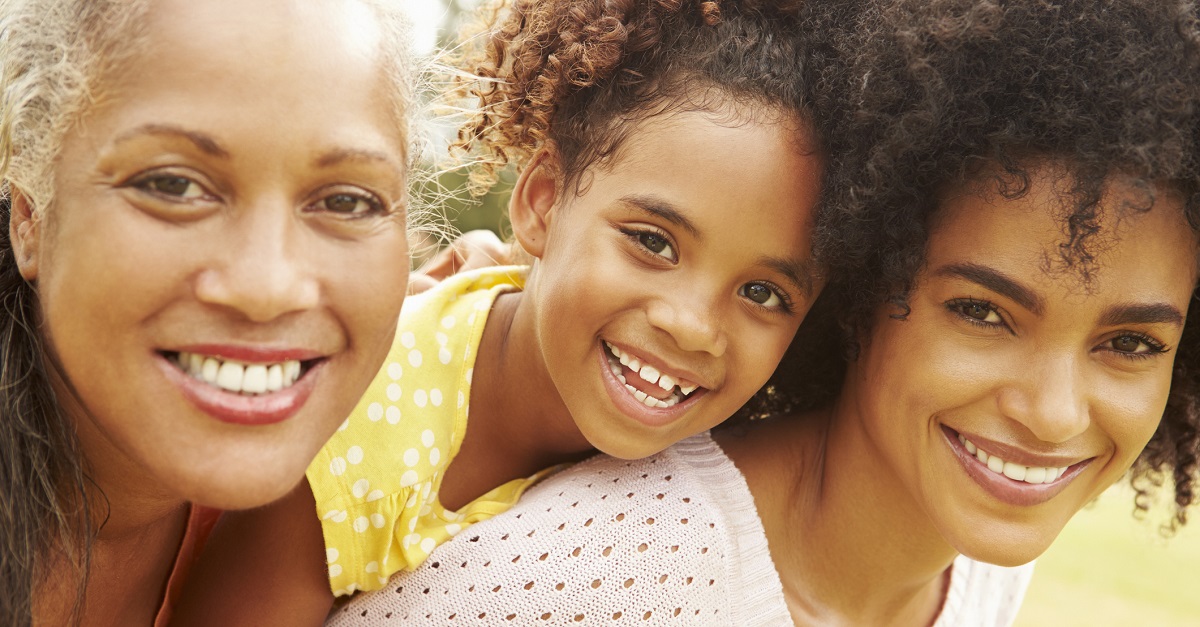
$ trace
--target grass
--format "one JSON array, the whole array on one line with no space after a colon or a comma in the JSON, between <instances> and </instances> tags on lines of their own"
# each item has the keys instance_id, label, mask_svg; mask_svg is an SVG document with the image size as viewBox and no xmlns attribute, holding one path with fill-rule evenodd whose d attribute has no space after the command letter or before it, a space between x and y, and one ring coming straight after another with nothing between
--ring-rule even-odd
<instances>
[{"instance_id":1,"label":"grass","mask_svg":"<svg viewBox=\"0 0 1200 627\"><path fill-rule=\"evenodd\" d=\"M1192 512L1193 523L1168 539L1159 534L1159 522L1166 508L1159 507L1144 521L1132 516L1133 494L1127 487L1116 487L1108 491L1091 507L1077 514L1052 546L1038 561L1031 587L1016 623L1016 627L1088 627L1112 625L1153 625L1157 627L1198 627L1200 621L1200 511Z\"/></svg>"}]
</instances>

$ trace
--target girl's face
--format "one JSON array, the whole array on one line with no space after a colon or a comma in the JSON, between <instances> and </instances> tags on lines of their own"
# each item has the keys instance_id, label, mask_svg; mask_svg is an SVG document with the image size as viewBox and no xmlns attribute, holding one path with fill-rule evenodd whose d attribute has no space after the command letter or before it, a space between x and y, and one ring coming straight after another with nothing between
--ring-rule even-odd
<instances>
[{"instance_id":1,"label":"girl's face","mask_svg":"<svg viewBox=\"0 0 1200 627\"><path fill-rule=\"evenodd\" d=\"M569 197L552 208L532 292L537 301L539 345L551 378L582 434L598 449L620 458L649 456L686 437L715 426L738 410L770 377L822 284L811 257L811 235L823 161L804 146L816 144L789 119L730 124L709 113L689 112L652 120L640 126L624 143L616 157L585 175L582 195Z\"/></svg>"},{"instance_id":2,"label":"girl's face","mask_svg":"<svg viewBox=\"0 0 1200 627\"><path fill-rule=\"evenodd\" d=\"M143 491L164 493L217 507L236 508L268 503L294 485L317 450L349 412L386 353L405 291L408 263L404 213L406 140L391 104L379 57L379 32L368 10L356 2L295 0L166 0L154 3L146 25L148 41L117 75L106 77L102 97L66 139L55 177L56 202L22 238L26 277L36 280L48 343L64 384L63 403L75 420L86 455L96 471Z\"/></svg>"},{"instance_id":3,"label":"girl's face","mask_svg":"<svg viewBox=\"0 0 1200 627\"><path fill-rule=\"evenodd\" d=\"M1124 475L1154 433L1164 411L1171 380L1172 366L1197 276L1197 239L1183 217L1180 202L1160 189L1154 209L1144 213L1120 207L1139 190L1114 182L1100 206L1100 233L1088 243L1096 255L1092 283L1083 284L1077 271L1054 267L1065 234L1054 179L1043 171L1028 194L1015 200L964 192L943 202L929 237L926 264L910 296L911 313L902 321L881 313L859 360L851 366L846 403L868 441L878 477L895 477L897 498L916 504L953 548L975 559L1005 565L1027 563L1045 550L1073 514Z\"/></svg>"}]
</instances>

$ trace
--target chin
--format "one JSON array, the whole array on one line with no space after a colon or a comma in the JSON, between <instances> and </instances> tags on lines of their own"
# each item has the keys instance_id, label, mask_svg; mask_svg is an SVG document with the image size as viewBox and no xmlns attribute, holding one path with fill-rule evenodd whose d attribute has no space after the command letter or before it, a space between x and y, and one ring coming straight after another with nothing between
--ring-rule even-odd
<instances>
[{"instance_id":1,"label":"chin","mask_svg":"<svg viewBox=\"0 0 1200 627\"><path fill-rule=\"evenodd\" d=\"M182 492L187 501L203 506L223 510L243 510L264 506L282 498L294 489L304 478L304 466L289 468L284 472L277 468L274 472L262 467L247 468L245 464L231 464L228 471L211 473L194 477L189 489Z\"/></svg>"},{"instance_id":2,"label":"chin","mask_svg":"<svg viewBox=\"0 0 1200 627\"><path fill-rule=\"evenodd\" d=\"M1004 567L1014 567L1023 565L1033 561L1039 557L1049 548L1054 538L1046 539L1037 533L1036 537L1015 537L1010 535L1006 537L999 537L989 542L981 537L967 546L956 547L960 553L974 560Z\"/></svg>"}]
</instances>

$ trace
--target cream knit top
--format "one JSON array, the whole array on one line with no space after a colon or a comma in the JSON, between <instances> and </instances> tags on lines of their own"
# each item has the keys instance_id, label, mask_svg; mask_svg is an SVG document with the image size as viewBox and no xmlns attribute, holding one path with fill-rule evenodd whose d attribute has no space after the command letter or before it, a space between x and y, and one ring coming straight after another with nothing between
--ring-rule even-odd
<instances>
[{"instance_id":1,"label":"cream knit top","mask_svg":"<svg viewBox=\"0 0 1200 627\"><path fill-rule=\"evenodd\" d=\"M559 473L532 487L511 511L479 523L435 551L419 570L395 576L381 591L356 597L332 614L327 625L489 625L788 626L792 624L753 499L740 472L708 435L701 433L655 456L631 462L600 455ZM947 598L934 627L1006 627L1013 622L1032 573L1032 564L1015 568L992 566L960 556L954 563Z\"/></svg>"}]
</instances>

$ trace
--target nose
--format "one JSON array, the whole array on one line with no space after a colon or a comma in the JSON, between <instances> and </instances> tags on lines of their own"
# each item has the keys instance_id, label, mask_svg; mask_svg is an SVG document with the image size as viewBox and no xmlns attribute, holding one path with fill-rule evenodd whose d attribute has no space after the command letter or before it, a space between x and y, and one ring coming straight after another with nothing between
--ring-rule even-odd
<instances>
[{"instance_id":1,"label":"nose","mask_svg":"<svg viewBox=\"0 0 1200 627\"><path fill-rule=\"evenodd\" d=\"M252 322L268 322L290 313L314 308L320 299L319 282L310 269L312 265L301 249L301 226L289 204L261 202L231 218L219 239L209 251L208 262L196 278L195 294L201 302L224 307L237 312Z\"/></svg>"},{"instance_id":2,"label":"nose","mask_svg":"<svg viewBox=\"0 0 1200 627\"><path fill-rule=\"evenodd\" d=\"M651 302L646 314L650 325L670 335L681 350L692 352L706 352L715 357L722 357L727 347L727 337L722 325L720 298L712 289L708 295L699 287L686 289L672 289L666 295Z\"/></svg>"},{"instance_id":3,"label":"nose","mask_svg":"<svg viewBox=\"0 0 1200 627\"><path fill-rule=\"evenodd\" d=\"M1063 443L1085 432L1090 424L1088 385L1084 368L1080 358L1065 350L1057 353L1045 352L1034 356L1033 360L1024 360L1018 367L1019 376L1002 389L999 396L1000 411L1006 416L1021 423L1043 442Z\"/></svg>"}]
</instances>

